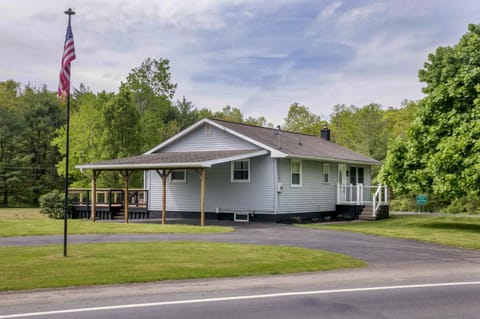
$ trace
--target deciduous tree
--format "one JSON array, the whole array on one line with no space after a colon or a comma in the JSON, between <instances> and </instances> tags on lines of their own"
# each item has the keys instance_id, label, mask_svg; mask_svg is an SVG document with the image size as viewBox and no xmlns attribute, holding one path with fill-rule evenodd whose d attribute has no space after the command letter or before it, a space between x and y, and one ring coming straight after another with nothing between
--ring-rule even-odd
<instances>
[{"instance_id":1,"label":"deciduous tree","mask_svg":"<svg viewBox=\"0 0 480 319\"><path fill-rule=\"evenodd\" d=\"M447 202L467 194L480 194L480 52L480 25L470 25L469 30L454 47L441 47L428 56L428 60L419 74L420 81L426 84L422 91L427 95L419 102L416 117L408 131L405 145L406 155L400 156L394 145L381 176L394 185L398 177L391 170L403 163L405 178L405 187L407 191L419 190L435 194Z\"/></svg>"},{"instance_id":2,"label":"deciduous tree","mask_svg":"<svg viewBox=\"0 0 480 319\"><path fill-rule=\"evenodd\" d=\"M283 127L285 130L300 133L314 135L320 135L321 128L328 122L321 120L319 115L314 114L309 108L296 102L290 106L287 117L283 120L285 121Z\"/></svg>"}]
</instances>

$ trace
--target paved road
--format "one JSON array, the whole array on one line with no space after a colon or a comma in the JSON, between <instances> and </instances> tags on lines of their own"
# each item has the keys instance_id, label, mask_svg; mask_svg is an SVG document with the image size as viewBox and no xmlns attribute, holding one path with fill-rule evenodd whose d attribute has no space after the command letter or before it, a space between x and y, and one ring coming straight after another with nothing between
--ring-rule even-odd
<instances>
[{"instance_id":1,"label":"paved road","mask_svg":"<svg viewBox=\"0 0 480 319\"><path fill-rule=\"evenodd\" d=\"M238 226L235 232L223 234L181 235L103 235L70 236L70 243L99 242L192 240L245 243L285 245L328 250L347 254L369 262L369 268L283 276L184 281L129 285L20 292L0 294L0 316L9 314L107 306L152 304L131 308L43 315L41 317L62 318L188 318L312 318L478 318L480 311L480 252L446 247L413 241L342 232L299 228L287 225L256 224ZM0 245L7 246L58 244L62 242L62 236L40 236L42 237L0 238ZM400 286L420 284L428 286L395 289L373 290L360 290L364 288ZM293 295L284 296L284 293L330 291L341 289L346 291L333 293ZM433 287L427 285L453 282L472 283L476 284ZM247 296L258 296L247 299L224 300L225 297ZM191 303L190 300L208 299L212 302ZM270 298L258 298L265 294L274 295Z\"/></svg>"},{"instance_id":2,"label":"paved road","mask_svg":"<svg viewBox=\"0 0 480 319\"><path fill-rule=\"evenodd\" d=\"M440 319L463 318L478 318L478 298L480 290L480 282L468 283L404 286L374 287L358 289L348 289L297 291L263 294L246 294L226 296L191 298L186 297L176 298L149 294L146 298L138 297L120 303L116 300L106 304L104 299L91 306L77 302L73 307L60 301L53 311L34 308L35 312L25 313L30 307L26 298L23 310L14 315L0 315L0 318L28 317L33 318L43 317L52 318L99 318L108 319L131 318L206 318L210 319L243 318L356 318L368 319L381 318L431 318ZM131 303L138 299L144 303ZM92 295L90 300L97 297ZM37 305L41 305L40 300Z\"/></svg>"}]
</instances>

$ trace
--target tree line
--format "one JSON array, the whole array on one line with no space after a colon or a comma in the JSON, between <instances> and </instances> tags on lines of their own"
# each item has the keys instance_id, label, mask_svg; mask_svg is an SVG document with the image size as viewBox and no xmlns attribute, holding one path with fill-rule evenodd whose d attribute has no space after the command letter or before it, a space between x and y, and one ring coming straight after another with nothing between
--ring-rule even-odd
<instances>
[{"instance_id":1,"label":"tree line","mask_svg":"<svg viewBox=\"0 0 480 319\"><path fill-rule=\"evenodd\" d=\"M227 105L220 111L214 112L207 108L198 109L184 97L180 100L173 101L177 84L172 82L168 60L147 58L139 67L132 69L125 81L120 84L117 92L93 92L83 84L71 93L69 175L72 187L88 187L90 182L88 176L73 167L78 164L86 163L141 154L204 117L222 119L258 125L268 125L264 117L245 117L239 109ZM46 86L39 88L9 80L0 83L0 207L19 206L37 206L39 197L55 189L62 189L65 171L65 105L56 98L56 93L47 90ZM121 187L121 181L117 173L103 172L98 179L99 186L108 187ZM133 181L134 186L141 187L142 176L136 175Z\"/></svg>"},{"instance_id":2,"label":"tree line","mask_svg":"<svg viewBox=\"0 0 480 319\"><path fill-rule=\"evenodd\" d=\"M309 107L295 102L290 107L282 125L284 130L314 135L318 135L325 124L330 128L333 142L384 162L377 179L393 188L394 194L409 196L419 192L432 194L445 204L464 198L478 197L480 190L480 98L480 25L471 25L467 34L454 47L441 47L431 54L419 74L420 81L424 83L425 98L418 101L405 100L397 107L385 108L376 103L360 106L334 105L328 119L315 114ZM86 163L141 154L199 120L206 117L262 126L274 126L264 117L245 117L239 109L228 105L215 112L208 108L198 108L188 99L173 100L177 84L172 82L169 60L148 58L131 71L116 92L93 92L82 84L71 95L70 175L73 187L89 187L90 178L74 168L77 164ZM0 206L36 206L40 195L55 189L61 189L65 170L65 108L45 86L38 88L8 80L0 83ZM99 186L116 187L122 185L118 174L105 172L100 175ZM141 175L133 182L141 188Z\"/></svg>"},{"instance_id":3,"label":"tree line","mask_svg":"<svg viewBox=\"0 0 480 319\"><path fill-rule=\"evenodd\" d=\"M121 83L117 92L93 92L82 85L71 94L69 176L72 187L90 187L90 178L85 173L75 169L75 165L141 154L203 118L215 118L247 124L274 127L265 117L245 117L240 109L227 105L215 113L207 108L198 109L184 97L180 100L173 101L176 85L172 83L168 60L148 58L130 72L125 82ZM0 83L0 111L3 115L0 121L0 174L1 206L37 206L39 196L55 189L62 189L65 171L65 106L45 86L40 89L28 86L24 87L19 83L10 80ZM407 123L397 123L401 118L396 115L408 109L408 103L398 109L383 110L377 103L358 108L354 106L336 105L329 121L313 113L309 107L295 103L290 106L287 116L284 120L283 129L306 134L318 135L325 124L331 127L333 141L382 161L385 157L388 135L393 131L389 126L403 126ZM121 175L115 172L103 172L97 180L100 187L122 187ZM133 185L142 188L142 173L134 176Z\"/></svg>"},{"instance_id":4,"label":"tree line","mask_svg":"<svg viewBox=\"0 0 480 319\"><path fill-rule=\"evenodd\" d=\"M24 205L28 206L35 205L39 196L53 189L61 188L63 178L57 174L56 166L62 157L58 149L50 144L57 134L57 130L63 126L65 121L65 113L54 93L47 90L45 86L41 88L34 88L29 86L21 87L19 83L10 80L0 83L0 200L1 206Z\"/></svg>"}]
</instances>

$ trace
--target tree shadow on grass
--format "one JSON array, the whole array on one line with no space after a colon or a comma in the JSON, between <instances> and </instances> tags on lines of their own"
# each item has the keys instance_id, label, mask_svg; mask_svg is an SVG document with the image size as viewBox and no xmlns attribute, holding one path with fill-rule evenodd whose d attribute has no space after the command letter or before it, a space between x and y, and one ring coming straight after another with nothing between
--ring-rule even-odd
<instances>
[{"instance_id":1,"label":"tree shadow on grass","mask_svg":"<svg viewBox=\"0 0 480 319\"><path fill-rule=\"evenodd\" d=\"M449 230L456 230L470 232L476 232L480 234L480 225L478 224L461 223L447 222L433 222L435 223L424 224L426 225L422 225L419 227L426 228L434 229Z\"/></svg>"}]
</instances>

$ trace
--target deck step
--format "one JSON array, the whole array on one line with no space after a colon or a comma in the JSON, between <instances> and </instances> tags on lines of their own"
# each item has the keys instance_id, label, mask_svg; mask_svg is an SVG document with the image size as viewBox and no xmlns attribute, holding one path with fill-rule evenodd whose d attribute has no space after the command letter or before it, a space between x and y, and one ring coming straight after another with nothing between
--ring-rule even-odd
<instances>
[{"instance_id":1,"label":"deck step","mask_svg":"<svg viewBox=\"0 0 480 319\"><path fill-rule=\"evenodd\" d=\"M359 215L359 220L374 221L376 221L376 217L375 217L371 215L370 216L364 215Z\"/></svg>"},{"instance_id":2,"label":"deck step","mask_svg":"<svg viewBox=\"0 0 480 319\"><path fill-rule=\"evenodd\" d=\"M375 215L374 217L373 211L373 207L368 205L364 207L359 217L360 220L374 221L377 219Z\"/></svg>"},{"instance_id":3,"label":"deck step","mask_svg":"<svg viewBox=\"0 0 480 319\"><path fill-rule=\"evenodd\" d=\"M117 220L124 219L125 215L125 214L124 210L120 210L120 211L115 212L112 217L112 219Z\"/></svg>"}]
</instances>

